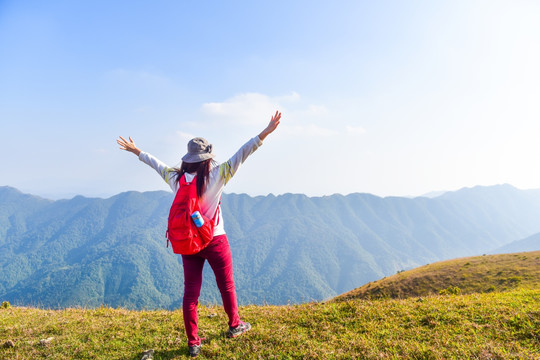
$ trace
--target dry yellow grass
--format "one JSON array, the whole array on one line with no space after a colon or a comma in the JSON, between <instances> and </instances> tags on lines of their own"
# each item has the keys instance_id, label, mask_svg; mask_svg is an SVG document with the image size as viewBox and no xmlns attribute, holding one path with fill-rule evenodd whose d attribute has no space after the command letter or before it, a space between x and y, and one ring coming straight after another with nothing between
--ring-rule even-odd
<instances>
[{"instance_id":1,"label":"dry yellow grass","mask_svg":"<svg viewBox=\"0 0 540 360\"><path fill-rule=\"evenodd\" d=\"M442 292L457 293L463 294L507 291L515 288L536 289L540 288L540 251L522 253L495 255L487 255L442 261L399 273L394 275L365 285L335 298L338 301L355 298L373 299L378 298L402 298L424 296L438 294Z\"/></svg>"}]
</instances>

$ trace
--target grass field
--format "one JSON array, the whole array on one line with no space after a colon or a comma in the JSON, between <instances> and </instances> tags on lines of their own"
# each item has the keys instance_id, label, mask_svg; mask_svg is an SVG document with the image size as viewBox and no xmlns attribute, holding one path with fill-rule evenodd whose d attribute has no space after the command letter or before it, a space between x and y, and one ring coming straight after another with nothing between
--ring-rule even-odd
<instances>
[{"instance_id":1,"label":"grass field","mask_svg":"<svg viewBox=\"0 0 540 360\"><path fill-rule=\"evenodd\" d=\"M252 331L236 339L225 338L226 317L222 309L215 307L200 307L200 332L206 339L200 359L540 359L540 290L515 290L508 292L483 294L435 296L421 298L374 300L355 300L285 306L247 306L240 309L242 317L253 324ZM177 359L188 358L181 311L131 311L112 308L51 310L12 307L0 309L0 359L140 359L144 350L155 349L154 359ZM47 345L41 345L39 340L53 338ZM10 348L7 341L14 343Z\"/></svg>"},{"instance_id":2,"label":"grass field","mask_svg":"<svg viewBox=\"0 0 540 360\"><path fill-rule=\"evenodd\" d=\"M226 339L227 320L223 310L215 306L200 306L199 311L201 336L206 338L199 359L483 359L540 359L540 252L473 257L441 262L400 273L370 284L326 302L284 306L247 306L239 308L242 318L254 326L250 332L236 339ZM144 350L154 349L154 359L182 359L188 356L181 311L134 311L110 308L50 310L9 306L6 302L0 309L0 359L141 359Z\"/></svg>"}]
</instances>

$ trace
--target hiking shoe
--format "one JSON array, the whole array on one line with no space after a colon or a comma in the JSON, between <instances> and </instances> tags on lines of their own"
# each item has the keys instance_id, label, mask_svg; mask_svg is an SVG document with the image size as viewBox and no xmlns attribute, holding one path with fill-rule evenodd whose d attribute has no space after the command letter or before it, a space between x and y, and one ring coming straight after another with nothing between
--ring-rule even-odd
<instances>
[{"instance_id":1,"label":"hiking shoe","mask_svg":"<svg viewBox=\"0 0 540 360\"><path fill-rule=\"evenodd\" d=\"M196 357L200 354L201 350L201 348L202 344L197 345L189 346L189 353L191 357Z\"/></svg>"},{"instance_id":2,"label":"hiking shoe","mask_svg":"<svg viewBox=\"0 0 540 360\"><path fill-rule=\"evenodd\" d=\"M230 327L227 333L227 337L232 338L239 336L248 331L252 328L251 327L250 323L246 322L244 324L244 322L235 327L236 328Z\"/></svg>"},{"instance_id":3,"label":"hiking shoe","mask_svg":"<svg viewBox=\"0 0 540 360\"><path fill-rule=\"evenodd\" d=\"M151 360L155 358L153 358L154 352L154 350L152 349L148 350L147 350L142 353L143 356L142 356L141 360Z\"/></svg>"}]
</instances>

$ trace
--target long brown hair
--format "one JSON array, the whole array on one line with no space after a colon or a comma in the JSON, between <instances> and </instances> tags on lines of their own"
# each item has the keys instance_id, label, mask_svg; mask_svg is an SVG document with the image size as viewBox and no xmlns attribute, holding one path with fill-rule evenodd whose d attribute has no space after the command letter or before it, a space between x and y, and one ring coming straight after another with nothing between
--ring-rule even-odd
<instances>
[{"instance_id":1,"label":"long brown hair","mask_svg":"<svg viewBox=\"0 0 540 360\"><path fill-rule=\"evenodd\" d=\"M215 161L211 159L208 159L203 161L195 163L187 163L183 161L180 167L174 169L177 175L176 180L177 184L183 174L188 173L196 173L197 178L196 179L197 197L201 198L206 188L209 178L211 168Z\"/></svg>"}]
</instances>

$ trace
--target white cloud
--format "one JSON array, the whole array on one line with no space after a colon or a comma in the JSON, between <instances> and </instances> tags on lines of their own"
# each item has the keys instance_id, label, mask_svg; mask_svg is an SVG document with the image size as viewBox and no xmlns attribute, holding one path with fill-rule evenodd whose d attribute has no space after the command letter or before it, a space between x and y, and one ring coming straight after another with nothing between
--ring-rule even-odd
<instances>
[{"instance_id":1,"label":"white cloud","mask_svg":"<svg viewBox=\"0 0 540 360\"><path fill-rule=\"evenodd\" d=\"M301 100L299 94L295 92L292 92L290 95L286 95L274 98L280 103L293 103L297 102Z\"/></svg>"},{"instance_id":2,"label":"white cloud","mask_svg":"<svg viewBox=\"0 0 540 360\"><path fill-rule=\"evenodd\" d=\"M310 124L305 126L298 125L290 126L284 125L281 130L281 132L287 135L297 135L313 137L327 137L337 135L338 133L337 131L319 126L314 124Z\"/></svg>"},{"instance_id":3,"label":"white cloud","mask_svg":"<svg viewBox=\"0 0 540 360\"><path fill-rule=\"evenodd\" d=\"M284 118L289 124L294 123L300 123L306 120L313 121L314 118L320 118L328 116L329 112L327 108L322 105L306 104L298 93L294 92L288 95L273 97L259 93L246 93L237 95L222 102L212 102L203 104L201 108L202 113L213 118L218 118L223 121L229 121L234 124L255 125L266 124L275 111L278 110L282 112Z\"/></svg>"},{"instance_id":4,"label":"white cloud","mask_svg":"<svg viewBox=\"0 0 540 360\"><path fill-rule=\"evenodd\" d=\"M280 133L284 135L299 135L313 137L325 137L337 135L338 131L319 125L318 122L324 123L328 123L330 112L326 106L311 104L306 104L298 93L293 92L288 95L272 97L264 94L256 93L248 93L237 95L222 102L216 102L206 103L202 105L201 110L203 114L221 122L225 121L237 125L252 125L257 126L266 125L276 110L282 111L283 117Z\"/></svg>"},{"instance_id":5,"label":"white cloud","mask_svg":"<svg viewBox=\"0 0 540 360\"><path fill-rule=\"evenodd\" d=\"M176 134L182 139L188 141L196 137L196 136L190 133L188 133L180 131L176 131Z\"/></svg>"},{"instance_id":6,"label":"white cloud","mask_svg":"<svg viewBox=\"0 0 540 360\"><path fill-rule=\"evenodd\" d=\"M280 105L279 98L272 98L266 95L258 93L245 93L233 97L222 102L218 102L206 103L202 105L202 112L207 115L229 121L238 124L262 124L268 122L269 118L274 111L284 108Z\"/></svg>"},{"instance_id":7,"label":"white cloud","mask_svg":"<svg viewBox=\"0 0 540 360\"><path fill-rule=\"evenodd\" d=\"M364 128L360 126L346 126L346 131L348 134L355 135L360 135L365 133L366 132L365 128Z\"/></svg>"},{"instance_id":8,"label":"white cloud","mask_svg":"<svg viewBox=\"0 0 540 360\"><path fill-rule=\"evenodd\" d=\"M319 105L310 105L306 107L308 108L296 110L294 115L299 118L305 118L324 117L329 115L329 111L328 110L325 106Z\"/></svg>"}]
</instances>

